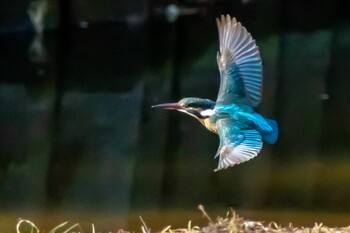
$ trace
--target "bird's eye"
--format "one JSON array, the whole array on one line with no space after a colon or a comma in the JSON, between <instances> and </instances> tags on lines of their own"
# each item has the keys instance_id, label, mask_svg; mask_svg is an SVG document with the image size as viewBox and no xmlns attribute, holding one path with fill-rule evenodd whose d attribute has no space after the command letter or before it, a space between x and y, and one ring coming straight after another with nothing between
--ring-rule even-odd
<instances>
[{"instance_id":1,"label":"bird's eye","mask_svg":"<svg viewBox=\"0 0 350 233\"><path fill-rule=\"evenodd\" d=\"M185 107L187 106L183 103L181 102L177 103L180 105L178 106Z\"/></svg>"}]
</instances>

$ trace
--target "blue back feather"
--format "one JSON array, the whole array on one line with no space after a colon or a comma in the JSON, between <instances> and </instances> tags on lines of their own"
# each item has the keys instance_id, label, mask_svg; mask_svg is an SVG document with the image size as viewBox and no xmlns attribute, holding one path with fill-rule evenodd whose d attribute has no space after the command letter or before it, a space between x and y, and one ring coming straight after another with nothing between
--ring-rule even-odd
<instances>
[{"instance_id":1,"label":"blue back feather","mask_svg":"<svg viewBox=\"0 0 350 233\"><path fill-rule=\"evenodd\" d=\"M266 120L273 130L270 132L266 133L262 133L262 137L263 141L269 144L273 144L277 141L278 137L278 125L276 121L275 120L267 119Z\"/></svg>"}]
</instances>

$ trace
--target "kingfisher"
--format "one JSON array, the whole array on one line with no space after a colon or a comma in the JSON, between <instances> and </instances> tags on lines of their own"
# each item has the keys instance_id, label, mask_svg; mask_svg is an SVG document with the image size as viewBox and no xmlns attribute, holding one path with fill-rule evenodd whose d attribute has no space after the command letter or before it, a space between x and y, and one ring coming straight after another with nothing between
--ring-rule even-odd
<instances>
[{"instance_id":1,"label":"kingfisher","mask_svg":"<svg viewBox=\"0 0 350 233\"><path fill-rule=\"evenodd\" d=\"M214 158L219 157L218 167L213 171L216 171L234 166L256 157L261 150L264 142L269 144L273 144L277 141L278 135L278 123L274 120L265 118L253 110L261 103L263 84L262 63L258 47L251 35L234 17L221 15L221 17L216 19L219 38L219 50L217 53L217 63L220 75L220 86L216 102L209 99L190 97L183 98L179 102L154 105L152 108L158 108L172 110L176 110L187 114L195 118L211 132L218 134L220 140L219 147Z\"/></svg>"}]
</instances>

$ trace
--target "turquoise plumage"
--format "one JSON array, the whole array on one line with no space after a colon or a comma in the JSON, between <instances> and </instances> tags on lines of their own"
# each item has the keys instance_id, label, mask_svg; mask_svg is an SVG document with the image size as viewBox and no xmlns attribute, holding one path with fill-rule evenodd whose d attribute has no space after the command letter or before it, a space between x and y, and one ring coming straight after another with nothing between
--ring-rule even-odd
<instances>
[{"instance_id":1,"label":"turquoise plumage","mask_svg":"<svg viewBox=\"0 0 350 233\"><path fill-rule=\"evenodd\" d=\"M262 65L259 51L255 41L247 30L235 19L228 15L217 19L217 23L220 47L217 56L217 62L220 73L220 86L218 96L216 102L206 99L196 98L192 97L183 99L176 103L160 104L152 107L176 110L183 112L197 119L209 130L219 135L220 143L218 150L215 157L219 157L219 162L216 170L225 169L249 160L257 156L261 149L264 142L271 144L275 143L278 137L278 126L276 121L264 118L253 110L261 102L263 84L262 69Z\"/></svg>"}]
</instances>

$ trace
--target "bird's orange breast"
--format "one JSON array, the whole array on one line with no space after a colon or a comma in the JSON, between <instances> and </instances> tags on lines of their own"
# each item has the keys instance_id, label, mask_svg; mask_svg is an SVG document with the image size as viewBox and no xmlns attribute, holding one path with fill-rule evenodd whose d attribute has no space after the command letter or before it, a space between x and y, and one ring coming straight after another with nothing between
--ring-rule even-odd
<instances>
[{"instance_id":1,"label":"bird's orange breast","mask_svg":"<svg viewBox=\"0 0 350 233\"><path fill-rule=\"evenodd\" d=\"M218 134L216 124L209 118L211 117L207 118L206 118L200 122L208 129L208 130L214 133Z\"/></svg>"}]
</instances>

